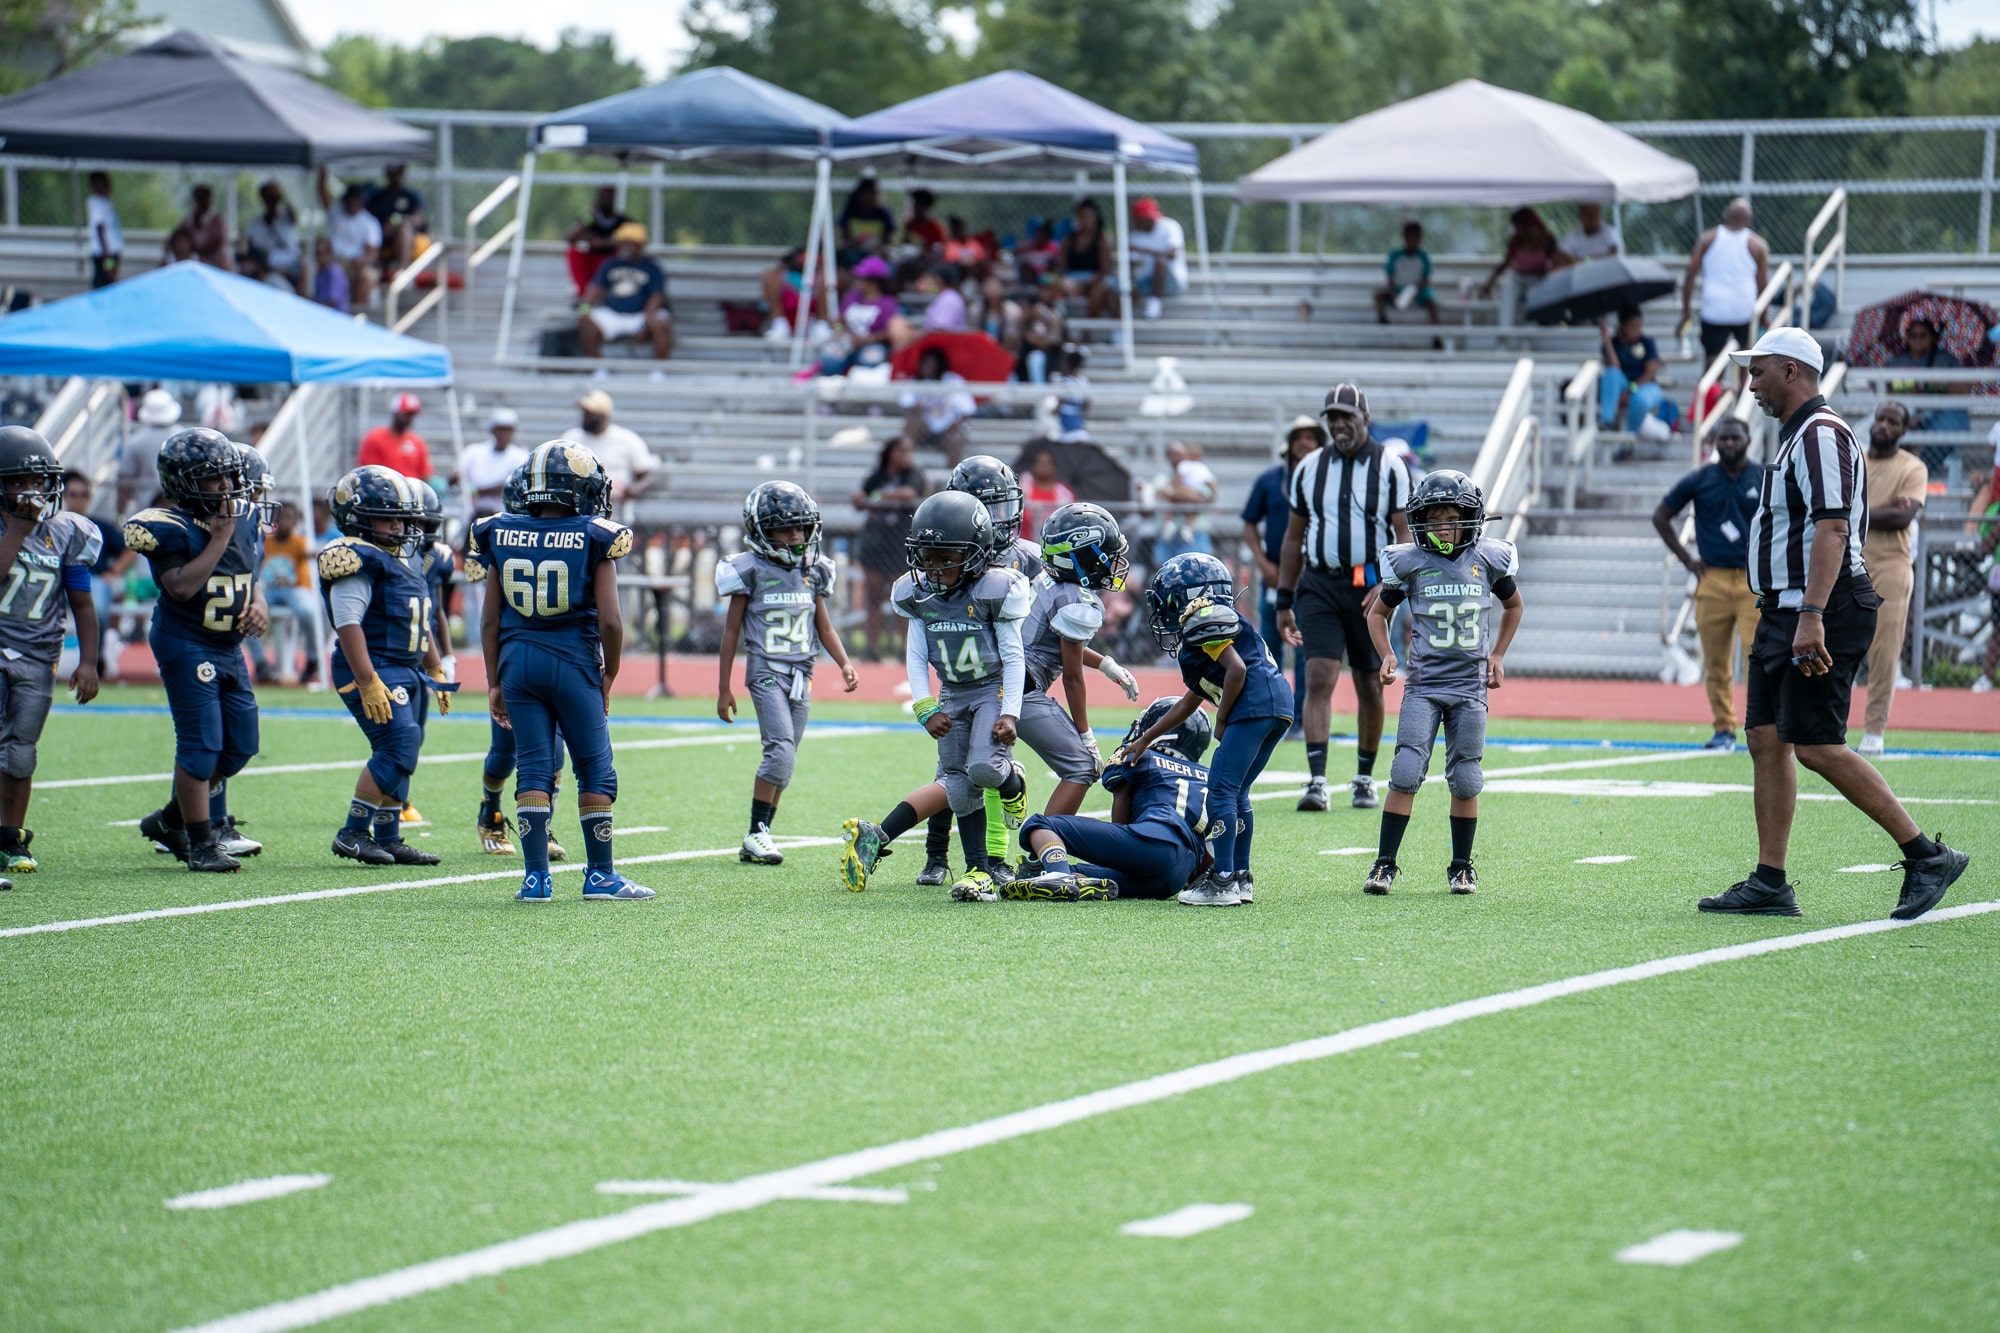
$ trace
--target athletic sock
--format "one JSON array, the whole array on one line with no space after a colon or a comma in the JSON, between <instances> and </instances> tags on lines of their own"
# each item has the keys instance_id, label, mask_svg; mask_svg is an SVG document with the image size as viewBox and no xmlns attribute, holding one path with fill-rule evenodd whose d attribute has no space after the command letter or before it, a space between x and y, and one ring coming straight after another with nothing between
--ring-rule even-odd
<instances>
[{"instance_id":1,"label":"athletic sock","mask_svg":"<svg viewBox=\"0 0 2000 1333\"><path fill-rule=\"evenodd\" d=\"M546 875L550 867L548 843L551 813L551 806L518 806L516 814L519 839L526 870Z\"/></svg>"},{"instance_id":2,"label":"athletic sock","mask_svg":"<svg viewBox=\"0 0 2000 1333\"><path fill-rule=\"evenodd\" d=\"M753 798L749 832L754 833L761 829L769 830L774 819L776 807L773 803Z\"/></svg>"},{"instance_id":3,"label":"athletic sock","mask_svg":"<svg viewBox=\"0 0 2000 1333\"><path fill-rule=\"evenodd\" d=\"M1784 868L1771 866L1760 862L1753 873L1752 879L1761 886L1773 890L1783 888L1786 883Z\"/></svg>"},{"instance_id":4,"label":"athletic sock","mask_svg":"<svg viewBox=\"0 0 2000 1333\"><path fill-rule=\"evenodd\" d=\"M372 823L372 837L377 843L385 845L402 841L400 829L401 824L402 802L392 797L389 802L377 807Z\"/></svg>"},{"instance_id":5,"label":"athletic sock","mask_svg":"<svg viewBox=\"0 0 2000 1333\"><path fill-rule=\"evenodd\" d=\"M356 797L351 802L346 822L341 831L351 833L368 833L378 810L375 806Z\"/></svg>"},{"instance_id":6,"label":"athletic sock","mask_svg":"<svg viewBox=\"0 0 2000 1333\"><path fill-rule=\"evenodd\" d=\"M1049 844L1037 855L1045 873L1066 873L1070 867L1066 849L1060 844Z\"/></svg>"},{"instance_id":7,"label":"athletic sock","mask_svg":"<svg viewBox=\"0 0 2000 1333\"><path fill-rule=\"evenodd\" d=\"M1898 845L1907 860L1923 860L1937 855L1939 850L1938 845L1926 835L1920 833L1910 840Z\"/></svg>"},{"instance_id":8,"label":"athletic sock","mask_svg":"<svg viewBox=\"0 0 2000 1333\"><path fill-rule=\"evenodd\" d=\"M1471 862L1478 817L1462 817L1453 815L1449 817L1452 847L1452 861L1457 862Z\"/></svg>"},{"instance_id":9,"label":"athletic sock","mask_svg":"<svg viewBox=\"0 0 2000 1333\"><path fill-rule=\"evenodd\" d=\"M1246 810L1243 816L1242 825L1237 834L1234 870L1238 873L1248 872L1250 866L1250 854L1252 837L1254 833L1254 811Z\"/></svg>"},{"instance_id":10,"label":"athletic sock","mask_svg":"<svg viewBox=\"0 0 2000 1333\"><path fill-rule=\"evenodd\" d=\"M492 824L499 814L505 775L497 779L483 775L480 819L482 824Z\"/></svg>"},{"instance_id":11,"label":"athletic sock","mask_svg":"<svg viewBox=\"0 0 2000 1333\"><path fill-rule=\"evenodd\" d=\"M998 789L983 789L982 804L985 823L984 845L987 860L1005 862L1008 852L1008 833L1003 812L1000 806L1001 797Z\"/></svg>"},{"instance_id":12,"label":"athletic sock","mask_svg":"<svg viewBox=\"0 0 2000 1333\"><path fill-rule=\"evenodd\" d=\"M1357 750L1357 774L1361 776L1372 776L1372 772L1378 751L1363 751Z\"/></svg>"},{"instance_id":13,"label":"athletic sock","mask_svg":"<svg viewBox=\"0 0 2000 1333\"><path fill-rule=\"evenodd\" d=\"M927 859L948 856L953 815L948 808L930 816L927 827L925 847ZM912 814L913 824L916 817Z\"/></svg>"},{"instance_id":14,"label":"athletic sock","mask_svg":"<svg viewBox=\"0 0 2000 1333\"><path fill-rule=\"evenodd\" d=\"M189 821L185 826L191 846L199 846L213 839L213 824L210 820Z\"/></svg>"},{"instance_id":15,"label":"athletic sock","mask_svg":"<svg viewBox=\"0 0 2000 1333\"><path fill-rule=\"evenodd\" d=\"M1385 810L1382 820L1378 858L1391 862L1395 861L1410 819L1410 815L1393 813Z\"/></svg>"},{"instance_id":16,"label":"athletic sock","mask_svg":"<svg viewBox=\"0 0 2000 1333\"><path fill-rule=\"evenodd\" d=\"M185 821L176 800L171 798L160 810L161 821L168 830L178 830L186 827Z\"/></svg>"},{"instance_id":17,"label":"athletic sock","mask_svg":"<svg viewBox=\"0 0 2000 1333\"><path fill-rule=\"evenodd\" d=\"M961 844L969 868L983 866L988 859L987 840L987 818L985 809L981 806L968 813L956 816Z\"/></svg>"},{"instance_id":18,"label":"athletic sock","mask_svg":"<svg viewBox=\"0 0 2000 1333\"><path fill-rule=\"evenodd\" d=\"M228 819L226 781L211 788L209 800L209 818L213 824L222 824Z\"/></svg>"},{"instance_id":19,"label":"athletic sock","mask_svg":"<svg viewBox=\"0 0 2000 1333\"><path fill-rule=\"evenodd\" d=\"M1306 753L1310 776L1316 780L1323 780L1325 776L1329 746L1326 742L1306 744Z\"/></svg>"},{"instance_id":20,"label":"athletic sock","mask_svg":"<svg viewBox=\"0 0 2000 1333\"><path fill-rule=\"evenodd\" d=\"M593 808L580 814L588 870L607 875L615 873L613 855L613 814L611 808Z\"/></svg>"},{"instance_id":21,"label":"athletic sock","mask_svg":"<svg viewBox=\"0 0 2000 1333\"><path fill-rule=\"evenodd\" d=\"M920 818L907 801L899 803L880 824L885 843L891 841L905 833L915 826Z\"/></svg>"},{"instance_id":22,"label":"athletic sock","mask_svg":"<svg viewBox=\"0 0 2000 1333\"><path fill-rule=\"evenodd\" d=\"M1026 788L1025 779L1021 768L1017 766L1012 768L997 790L1000 797L1004 799L1012 799L1023 794Z\"/></svg>"}]
</instances>

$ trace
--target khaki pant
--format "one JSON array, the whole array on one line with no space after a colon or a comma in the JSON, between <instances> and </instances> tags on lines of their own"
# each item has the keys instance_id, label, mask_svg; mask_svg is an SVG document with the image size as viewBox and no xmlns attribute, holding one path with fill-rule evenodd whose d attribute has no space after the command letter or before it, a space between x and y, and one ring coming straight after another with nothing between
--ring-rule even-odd
<instances>
[{"instance_id":1,"label":"khaki pant","mask_svg":"<svg viewBox=\"0 0 2000 1333\"><path fill-rule=\"evenodd\" d=\"M1749 587L1746 569L1710 569L1700 577L1694 595L1694 619L1703 654L1704 677L1716 731L1734 732L1738 729L1732 689L1735 640L1740 640L1746 659L1755 636L1759 617L1755 595Z\"/></svg>"},{"instance_id":2,"label":"khaki pant","mask_svg":"<svg viewBox=\"0 0 2000 1333\"><path fill-rule=\"evenodd\" d=\"M1871 646L1867 656L1867 695L1864 713L1864 731L1868 734L1883 735L1888 724L1906 632L1908 607L1913 593L1914 570L1908 557L1871 564L1868 572L1882 601Z\"/></svg>"}]
</instances>

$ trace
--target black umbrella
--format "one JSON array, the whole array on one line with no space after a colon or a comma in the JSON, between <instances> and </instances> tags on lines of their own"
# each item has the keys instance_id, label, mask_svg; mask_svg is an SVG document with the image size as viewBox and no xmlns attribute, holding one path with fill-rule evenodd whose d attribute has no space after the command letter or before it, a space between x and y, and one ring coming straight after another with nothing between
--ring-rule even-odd
<instances>
[{"instance_id":1,"label":"black umbrella","mask_svg":"<svg viewBox=\"0 0 2000 1333\"><path fill-rule=\"evenodd\" d=\"M1673 276L1657 262L1639 258L1608 258L1572 265L1547 276L1530 294L1524 311L1528 319L1544 325L1586 323L1628 307L1636 307L1647 300L1672 293L1677 285Z\"/></svg>"}]
</instances>

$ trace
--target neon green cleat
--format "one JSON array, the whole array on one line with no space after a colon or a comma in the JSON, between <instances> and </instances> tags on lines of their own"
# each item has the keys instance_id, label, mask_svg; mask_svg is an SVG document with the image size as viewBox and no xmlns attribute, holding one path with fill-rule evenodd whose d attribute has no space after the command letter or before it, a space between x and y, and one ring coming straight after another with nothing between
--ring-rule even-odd
<instances>
[{"instance_id":1,"label":"neon green cleat","mask_svg":"<svg viewBox=\"0 0 2000 1333\"><path fill-rule=\"evenodd\" d=\"M857 818L850 818L844 822L844 843L841 855L841 871L843 882L851 891L860 892L866 890L868 877L881 857L885 840L879 825Z\"/></svg>"},{"instance_id":2,"label":"neon green cleat","mask_svg":"<svg viewBox=\"0 0 2000 1333\"><path fill-rule=\"evenodd\" d=\"M1027 792L1025 782L1025 770L1017 760L1014 764L1015 775L1022 779L1022 789L1017 796L1010 798L1004 796L1000 798L1006 829L1011 830L1018 830L1027 818Z\"/></svg>"},{"instance_id":3,"label":"neon green cleat","mask_svg":"<svg viewBox=\"0 0 2000 1333\"><path fill-rule=\"evenodd\" d=\"M990 875L983 869L970 869L967 874L953 885L950 892L953 902L989 902L998 900L999 894Z\"/></svg>"}]
</instances>

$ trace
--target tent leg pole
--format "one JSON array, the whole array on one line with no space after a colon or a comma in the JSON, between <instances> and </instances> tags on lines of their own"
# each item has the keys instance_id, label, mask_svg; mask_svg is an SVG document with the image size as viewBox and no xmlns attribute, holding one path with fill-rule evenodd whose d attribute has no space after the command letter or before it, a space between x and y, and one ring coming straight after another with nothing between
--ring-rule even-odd
<instances>
[{"instance_id":1,"label":"tent leg pole","mask_svg":"<svg viewBox=\"0 0 2000 1333\"><path fill-rule=\"evenodd\" d=\"M457 461L463 458L465 447L460 404L455 385L451 384L446 389L449 417L454 450L454 467L458 465Z\"/></svg>"},{"instance_id":2,"label":"tent leg pole","mask_svg":"<svg viewBox=\"0 0 2000 1333\"><path fill-rule=\"evenodd\" d=\"M823 201L821 235L824 283L828 296L827 320L831 324L837 319L839 298L837 289L838 273L834 218L831 205L830 164L829 164L828 187Z\"/></svg>"},{"instance_id":3,"label":"tent leg pole","mask_svg":"<svg viewBox=\"0 0 2000 1333\"><path fill-rule=\"evenodd\" d=\"M77 161L73 158L70 163L71 200L77 246L76 255L79 276L88 276L90 268L88 257L88 229L85 224L85 217L81 194L79 168Z\"/></svg>"},{"instance_id":4,"label":"tent leg pole","mask_svg":"<svg viewBox=\"0 0 2000 1333\"><path fill-rule=\"evenodd\" d=\"M1196 241L1201 275L1206 282L1210 276L1210 260L1204 196L1201 176L1198 171L1193 177L1191 183Z\"/></svg>"},{"instance_id":5,"label":"tent leg pole","mask_svg":"<svg viewBox=\"0 0 2000 1333\"><path fill-rule=\"evenodd\" d=\"M523 158L522 179L516 213L517 227L512 241L495 350L496 362L506 354L510 336L527 234L537 153L532 149Z\"/></svg>"},{"instance_id":6,"label":"tent leg pole","mask_svg":"<svg viewBox=\"0 0 2000 1333\"><path fill-rule=\"evenodd\" d=\"M1222 296L1227 282L1231 256L1240 212L1240 202L1232 201L1225 226L1220 270L1216 281L1210 285L1210 315L1204 346L1204 351L1212 351L1215 341Z\"/></svg>"},{"instance_id":7,"label":"tent leg pole","mask_svg":"<svg viewBox=\"0 0 2000 1333\"><path fill-rule=\"evenodd\" d=\"M1118 221L1118 245L1117 249L1119 316L1125 366L1128 371L1134 368L1136 361L1133 339L1132 307L1136 294L1133 289L1129 243L1130 226L1128 212L1126 166L1121 157L1113 163L1114 215Z\"/></svg>"},{"instance_id":8,"label":"tent leg pole","mask_svg":"<svg viewBox=\"0 0 2000 1333\"><path fill-rule=\"evenodd\" d=\"M802 275L801 303L797 324L793 331L790 365L795 370L803 363L806 329L810 322L817 282L821 272L819 265L819 234L824 217L822 209L827 196L830 173L830 160L822 155L816 162L815 182ZM772 313L774 318L782 316L782 307Z\"/></svg>"}]
</instances>

